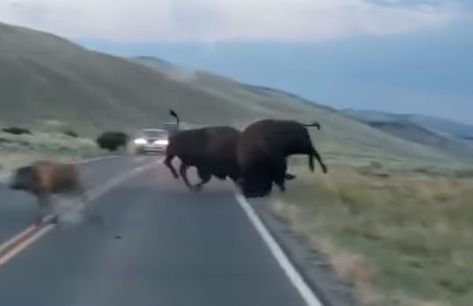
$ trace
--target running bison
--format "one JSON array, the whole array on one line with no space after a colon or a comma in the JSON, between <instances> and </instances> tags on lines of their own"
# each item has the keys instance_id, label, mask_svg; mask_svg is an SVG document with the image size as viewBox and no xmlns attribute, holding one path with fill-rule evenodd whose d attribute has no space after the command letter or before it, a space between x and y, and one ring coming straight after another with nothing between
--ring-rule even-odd
<instances>
[{"instance_id":1,"label":"running bison","mask_svg":"<svg viewBox=\"0 0 473 306\"><path fill-rule=\"evenodd\" d=\"M40 212L38 217L34 223L38 224L42 223L48 209L51 208L51 195L56 194L72 196L78 196L84 205L87 201L87 196L83 185L81 181L78 169L75 165L58 163L44 160L35 162L31 165L19 168L15 171L9 185L10 189L26 191L31 193L37 198L40 208ZM57 217L52 221L57 222Z\"/></svg>"},{"instance_id":2,"label":"running bison","mask_svg":"<svg viewBox=\"0 0 473 306\"><path fill-rule=\"evenodd\" d=\"M98 146L102 149L108 150L108 151L112 152L117 150L121 147L126 148L128 141L128 136L127 134L123 132L113 131L107 131L109 132L105 132L96 139Z\"/></svg>"},{"instance_id":3,"label":"running bison","mask_svg":"<svg viewBox=\"0 0 473 306\"><path fill-rule=\"evenodd\" d=\"M236 148L238 140L240 136L240 131L232 127L222 126L216 126L187 130L182 130L178 131L170 137L166 152L166 157L164 163L170 170L175 178L180 178L171 161L177 156L181 161L180 174L187 187L193 190L199 190L211 179L212 175L219 179L223 180L229 177L236 182L239 174L239 170L236 158ZM198 175L201 181L194 186L190 184L187 175L187 169L191 166L196 167ZM170 113L175 118L178 126L180 121L178 115L172 110Z\"/></svg>"},{"instance_id":4,"label":"running bison","mask_svg":"<svg viewBox=\"0 0 473 306\"><path fill-rule=\"evenodd\" d=\"M315 127L320 129L320 124L315 122L306 126L296 121L286 120L276 120L268 119L256 122L247 127L242 133L237 149L237 158L241 176L238 181L243 194L247 197L262 197L267 195L271 192L273 182L278 185L281 191L285 191L285 181L295 177L286 175L287 167L287 157L298 154L308 155L309 169L314 171L314 157L318 161L324 173L327 173L327 168L312 143L307 127Z\"/></svg>"}]
</instances>

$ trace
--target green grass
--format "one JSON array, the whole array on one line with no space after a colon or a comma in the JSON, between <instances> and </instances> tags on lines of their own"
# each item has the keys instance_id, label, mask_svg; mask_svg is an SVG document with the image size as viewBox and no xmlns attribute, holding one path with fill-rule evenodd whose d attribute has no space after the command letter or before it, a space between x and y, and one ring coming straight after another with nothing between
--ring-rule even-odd
<instances>
[{"instance_id":1,"label":"green grass","mask_svg":"<svg viewBox=\"0 0 473 306\"><path fill-rule=\"evenodd\" d=\"M97 156L103 154L92 140L81 138L72 138L60 133L54 133L36 132L32 135L13 135L0 133L0 164L5 167L9 168L13 168L27 164L35 160L42 159L67 160L65 161L75 160Z\"/></svg>"},{"instance_id":2,"label":"green grass","mask_svg":"<svg viewBox=\"0 0 473 306\"><path fill-rule=\"evenodd\" d=\"M289 185L287 193L272 200L274 213L290 221L295 230L306 235L316 248L325 248L335 267L344 276L356 283L360 299L368 304L387 305L448 305L469 306L473 300L473 243L470 236L473 231L473 207L470 202L473 197L473 175L459 177L457 172L440 169L437 176L407 170L391 171L377 167L369 168L334 167L329 175L311 175L296 166L300 178Z\"/></svg>"}]
</instances>

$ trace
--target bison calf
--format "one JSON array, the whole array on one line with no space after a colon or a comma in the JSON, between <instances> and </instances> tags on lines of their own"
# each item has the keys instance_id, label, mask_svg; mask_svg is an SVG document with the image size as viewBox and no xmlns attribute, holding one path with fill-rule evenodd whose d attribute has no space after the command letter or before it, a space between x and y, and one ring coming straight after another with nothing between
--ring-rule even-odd
<instances>
[{"instance_id":1,"label":"bison calf","mask_svg":"<svg viewBox=\"0 0 473 306\"><path fill-rule=\"evenodd\" d=\"M296 121L286 120L274 120L269 119L256 122L247 127L242 134L237 149L237 157L241 176L238 182L244 195L248 197L263 197L271 192L273 182L277 184L283 192L285 189L285 181L290 178L286 173L287 169L287 157L297 154L307 155L309 159L309 167L312 172L314 169L314 157L319 163L324 173L327 173L327 168L312 143L307 127L315 127L320 128L319 123L313 123L309 125L305 125Z\"/></svg>"},{"instance_id":2,"label":"bison calf","mask_svg":"<svg viewBox=\"0 0 473 306\"><path fill-rule=\"evenodd\" d=\"M83 204L88 200L82 183L80 179L79 171L75 165L58 163L50 161L38 161L30 165L17 169L13 175L9 187L14 190L21 190L29 192L37 197L40 208L39 216L36 220L35 224L40 224L47 213L47 209L51 207L51 194L57 194L75 196L79 196ZM54 221L58 221L56 217Z\"/></svg>"}]
</instances>

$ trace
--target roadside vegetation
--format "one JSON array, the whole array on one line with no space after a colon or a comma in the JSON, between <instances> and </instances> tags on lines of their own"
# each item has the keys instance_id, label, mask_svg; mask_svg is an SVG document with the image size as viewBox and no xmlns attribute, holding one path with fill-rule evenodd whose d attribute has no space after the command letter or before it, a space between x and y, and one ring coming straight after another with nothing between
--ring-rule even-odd
<instances>
[{"instance_id":1,"label":"roadside vegetation","mask_svg":"<svg viewBox=\"0 0 473 306\"><path fill-rule=\"evenodd\" d=\"M441 167L417 168L402 167L401 161L397 167L385 168L379 162L372 162L362 165L332 164L329 175L311 174L302 163L296 162L292 170L298 173L298 180L289 184L287 193L276 196L269 200L271 209L276 215L289 223L295 231L307 238L311 247L323 251L332 263L339 276L354 283L359 300L366 305L439 306L443 305L470 306L473 299L473 241L471 237L473 230L473 171L456 168Z\"/></svg>"},{"instance_id":2,"label":"roadside vegetation","mask_svg":"<svg viewBox=\"0 0 473 306\"><path fill-rule=\"evenodd\" d=\"M98 150L94 141L90 139L76 137L72 137L60 132L39 132L33 131L31 135L26 134L22 135L14 135L0 132L0 165L7 168L13 168L27 164L35 160L42 159L46 159L63 160L68 161L97 156L103 153Z\"/></svg>"}]
</instances>

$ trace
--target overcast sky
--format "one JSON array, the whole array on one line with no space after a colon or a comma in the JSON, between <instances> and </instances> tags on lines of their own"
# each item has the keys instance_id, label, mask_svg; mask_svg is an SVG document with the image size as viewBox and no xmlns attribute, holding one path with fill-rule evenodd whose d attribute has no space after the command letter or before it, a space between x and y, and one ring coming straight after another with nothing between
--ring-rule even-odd
<instances>
[{"instance_id":1,"label":"overcast sky","mask_svg":"<svg viewBox=\"0 0 473 306\"><path fill-rule=\"evenodd\" d=\"M241 80L290 90L323 103L338 107L368 108L402 112L417 112L448 117L473 122L473 118L464 112L473 113L473 66L471 59L473 44L472 1L466 0L70 0L0 0L0 21L27 26L59 34L94 48L121 55L146 55L159 56L186 65L229 75Z\"/></svg>"}]
</instances>

